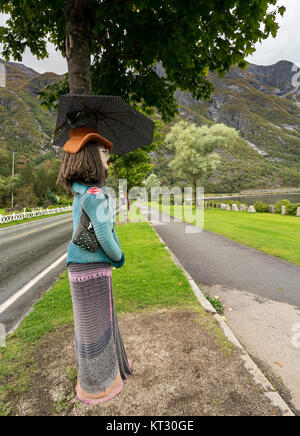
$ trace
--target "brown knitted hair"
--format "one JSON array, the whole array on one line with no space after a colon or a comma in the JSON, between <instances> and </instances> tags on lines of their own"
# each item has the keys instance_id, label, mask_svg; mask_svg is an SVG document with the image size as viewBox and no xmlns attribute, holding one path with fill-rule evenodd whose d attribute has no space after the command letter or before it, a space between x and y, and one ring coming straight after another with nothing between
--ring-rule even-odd
<instances>
[{"instance_id":1,"label":"brown knitted hair","mask_svg":"<svg viewBox=\"0 0 300 436\"><path fill-rule=\"evenodd\" d=\"M90 186L103 186L108 172L103 166L100 154L99 143L93 141L86 144L84 148L76 154L72 154L65 152L63 156L59 174L58 176L57 183L62 183L67 193L73 195L72 184L76 182Z\"/></svg>"}]
</instances>

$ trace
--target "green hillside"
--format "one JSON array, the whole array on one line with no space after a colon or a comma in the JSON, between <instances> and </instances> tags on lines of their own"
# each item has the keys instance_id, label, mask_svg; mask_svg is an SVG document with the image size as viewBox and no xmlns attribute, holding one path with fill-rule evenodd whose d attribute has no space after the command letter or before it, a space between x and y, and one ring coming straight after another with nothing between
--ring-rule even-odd
<instances>
[{"instance_id":1,"label":"green hillside","mask_svg":"<svg viewBox=\"0 0 300 436\"><path fill-rule=\"evenodd\" d=\"M11 206L11 192L15 194L14 203L17 209L29 206L38 206L46 204L46 194L49 187L54 194L62 194L61 190L55 186L59 164L59 158L56 154L52 144L52 140L56 121L56 114L45 109L38 103L37 96L42 87L57 81L61 78L53 73L40 74L22 64L8 63L0 60L6 67L6 88L0 88L0 207ZM15 160L15 177L11 177L13 156Z\"/></svg>"},{"instance_id":2,"label":"green hillside","mask_svg":"<svg viewBox=\"0 0 300 436\"><path fill-rule=\"evenodd\" d=\"M291 80L294 73L292 69L293 63L283 61L273 66L267 67L262 67L251 65L246 70L232 69L225 78L221 79L211 73L210 78L214 84L215 90L209 102L197 102L188 94L177 90L177 98L180 105L180 113L181 117L199 125L217 123L223 123L240 131L242 139L231 151L218 150L222 156L222 164L220 168L206 184L206 190L214 192L230 192L248 189L300 186L300 114L298 90L292 87ZM165 177L167 169L166 165L172 156L162 152L162 162L155 160L155 174Z\"/></svg>"},{"instance_id":3,"label":"green hillside","mask_svg":"<svg viewBox=\"0 0 300 436\"><path fill-rule=\"evenodd\" d=\"M217 150L222 155L222 165L205 184L206 190L213 192L230 192L248 189L300 186L300 98L298 89L292 87L292 79L295 72L290 62L283 61L271 66L262 66L250 65L247 70L232 69L223 80L211 73L210 77L216 89L209 102L197 102L188 93L177 91L176 97L180 105L180 112L172 123L165 126L163 134L167 133L172 124L182 119L186 119L199 125L205 124L224 123L239 130L242 139L230 152L221 149ZM27 203L40 201L47 188L47 176L52 190L56 195L59 191L55 184L55 175L59 166L59 159L52 145L52 141L57 114L44 109L37 100L38 92L46 86L64 78L53 73L40 74L24 65L0 60L6 67L7 87L0 89L0 206L10 205L10 192L7 186L15 186L19 193L19 202L23 205L22 199L27 197ZM153 154L154 171L159 177L162 183L167 185L184 184L185 180L180 180L170 170L168 164L173 155L164 148ZM20 176L18 181L8 179L11 173L13 151L16 152L16 173ZM19 164L22 159L27 161L26 168ZM35 171L39 174L38 178L32 175ZM21 187L27 189L26 193L20 191ZM43 183L38 182L43 177Z\"/></svg>"}]
</instances>

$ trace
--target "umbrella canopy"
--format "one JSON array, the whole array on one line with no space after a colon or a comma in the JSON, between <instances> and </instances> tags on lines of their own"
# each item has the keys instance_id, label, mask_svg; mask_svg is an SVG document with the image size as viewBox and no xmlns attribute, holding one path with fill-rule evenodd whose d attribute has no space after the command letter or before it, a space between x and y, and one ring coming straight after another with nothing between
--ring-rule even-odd
<instances>
[{"instance_id":1,"label":"umbrella canopy","mask_svg":"<svg viewBox=\"0 0 300 436\"><path fill-rule=\"evenodd\" d=\"M61 97L60 102L54 141L55 146L62 147L69 139L69 131L76 127L89 127L98 130L100 134L113 143L112 153L120 154L124 154L136 149L145 145L151 144L153 140L154 122L150 119L138 111L118 96L100 95L101 96L89 95L66 94Z\"/></svg>"}]
</instances>

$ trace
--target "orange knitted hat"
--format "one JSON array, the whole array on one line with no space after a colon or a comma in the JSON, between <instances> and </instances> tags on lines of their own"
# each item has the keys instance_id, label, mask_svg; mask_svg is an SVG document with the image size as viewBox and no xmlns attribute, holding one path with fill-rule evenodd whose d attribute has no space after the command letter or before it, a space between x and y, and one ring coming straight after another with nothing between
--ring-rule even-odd
<instances>
[{"instance_id":1,"label":"orange knitted hat","mask_svg":"<svg viewBox=\"0 0 300 436\"><path fill-rule=\"evenodd\" d=\"M69 140L65 144L63 148L67 153L75 154L79 152L88 142L92 141L96 141L101 143L107 148L111 151L113 144L101 135L99 134L98 130L86 127L80 127L78 128L74 128L70 130L69 135Z\"/></svg>"}]
</instances>

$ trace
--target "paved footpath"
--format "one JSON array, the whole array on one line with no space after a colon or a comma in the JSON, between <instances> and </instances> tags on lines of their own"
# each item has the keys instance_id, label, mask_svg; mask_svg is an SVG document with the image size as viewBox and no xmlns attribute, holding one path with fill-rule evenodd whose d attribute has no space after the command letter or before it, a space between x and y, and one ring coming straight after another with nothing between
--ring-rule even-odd
<instances>
[{"instance_id":1,"label":"paved footpath","mask_svg":"<svg viewBox=\"0 0 300 436\"><path fill-rule=\"evenodd\" d=\"M228 324L249 353L260 361L266 369L270 369L283 380L285 387L290 391L293 405L300 412L300 272L300 267L230 240L224 237L208 231L199 232L198 228L189 226L186 233L187 225L179 220L171 218L153 208L148 210L145 206L141 206L141 211L149 220L165 243L172 251L202 290L213 296L219 296L225 306L225 314ZM162 219L169 222L161 223Z\"/></svg>"}]
</instances>

